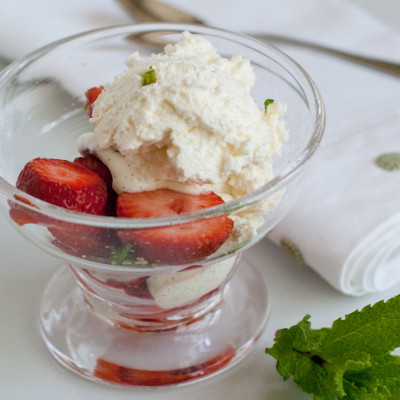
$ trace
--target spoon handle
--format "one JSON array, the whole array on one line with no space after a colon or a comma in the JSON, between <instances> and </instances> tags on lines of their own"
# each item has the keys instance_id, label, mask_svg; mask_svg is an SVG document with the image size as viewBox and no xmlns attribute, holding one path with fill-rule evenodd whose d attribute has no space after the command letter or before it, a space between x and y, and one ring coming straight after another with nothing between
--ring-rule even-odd
<instances>
[{"instance_id":1,"label":"spoon handle","mask_svg":"<svg viewBox=\"0 0 400 400\"><path fill-rule=\"evenodd\" d=\"M205 25L205 22L191 15L186 12L168 4L157 0L117 0L126 10L141 22L154 22L179 23Z\"/></svg>"},{"instance_id":2,"label":"spoon handle","mask_svg":"<svg viewBox=\"0 0 400 400\"><path fill-rule=\"evenodd\" d=\"M400 76L400 64L393 62L368 57L332 48L306 41L300 40L290 37L260 33L248 33L248 35L262 41L266 41L272 44L284 44L303 48L341 58L341 59L368 67L390 75ZM158 22L181 23L205 25L203 21L191 15L186 12L168 4L155 0L118 0L121 5L136 18L140 21L145 22Z\"/></svg>"},{"instance_id":3,"label":"spoon handle","mask_svg":"<svg viewBox=\"0 0 400 400\"><path fill-rule=\"evenodd\" d=\"M400 75L400 64L398 63L387 61L380 59L364 56L333 48L321 45L306 41L296 39L289 37L277 35L258 33L249 33L249 35L259 40L268 42L272 44L283 44L300 47L314 51L321 52L341 58L347 61L352 62L392 75L399 77Z\"/></svg>"}]
</instances>

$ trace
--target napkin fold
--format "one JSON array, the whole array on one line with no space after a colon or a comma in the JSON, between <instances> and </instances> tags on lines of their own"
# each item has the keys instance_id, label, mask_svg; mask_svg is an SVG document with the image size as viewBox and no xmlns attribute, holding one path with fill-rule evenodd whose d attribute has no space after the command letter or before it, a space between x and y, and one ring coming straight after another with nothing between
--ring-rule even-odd
<instances>
[{"instance_id":1,"label":"napkin fold","mask_svg":"<svg viewBox=\"0 0 400 400\"><path fill-rule=\"evenodd\" d=\"M400 282L400 171L399 164L400 142L400 79L388 76L315 52L285 46L281 47L307 70L321 91L327 110L326 132L320 148L304 178L297 202L285 219L276 227L269 237L312 268L339 291L354 295L383 290ZM169 2L198 16L211 25L239 32L266 32L291 36L372 56L400 61L400 32L390 28L346 0L303 0L300 8L298 0L251 0L236 2L225 0L170 0ZM43 45L65 36L100 27L135 22L115 0L71 0L67 2L15 0L2 0L3 12L0 17L0 57L17 58Z\"/></svg>"},{"instance_id":2,"label":"napkin fold","mask_svg":"<svg viewBox=\"0 0 400 400\"><path fill-rule=\"evenodd\" d=\"M371 113L354 116L353 125L349 124L348 135L322 146L304 180L302 188L295 206L270 235L271 239L300 261L308 264L337 289L347 294L356 295L384 290L400 281L400 112L394 113L390 110L377 115ZM362 117L365 124L358 123Z\"/></svg>"}]
</instances>

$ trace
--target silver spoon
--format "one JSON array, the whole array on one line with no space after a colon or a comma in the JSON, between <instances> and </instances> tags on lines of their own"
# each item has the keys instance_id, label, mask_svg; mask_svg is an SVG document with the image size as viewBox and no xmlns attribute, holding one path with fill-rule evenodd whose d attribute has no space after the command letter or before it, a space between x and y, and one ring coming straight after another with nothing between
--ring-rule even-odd
<instances>
[{"instance_id":1,"label":"silver spoon","mask_svg":"<svg viewBox=\"0 0 400 400\"><path fill-rule=\"evenodd\" d=\"M398 63L367 57L313 43L284 36L274 35L259 33L250 33L251 36L259 40L264 40L272 43L281 44L285 44L325 53L352 62L396 76L400 76L400 64ZM122 5L140 21L145 22L158 22L181 23L205 25L203 21L185 12L165 3L154 0L118 0Z\"/></svg>"}]
</instances>

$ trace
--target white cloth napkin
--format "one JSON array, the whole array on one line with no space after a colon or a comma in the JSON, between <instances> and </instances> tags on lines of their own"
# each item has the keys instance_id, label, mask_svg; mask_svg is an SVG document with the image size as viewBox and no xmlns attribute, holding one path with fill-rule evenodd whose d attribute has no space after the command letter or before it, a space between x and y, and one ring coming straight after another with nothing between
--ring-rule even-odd
<instances>
[{"instance_id":1,"label":"white cloth napkin","mask_svg":"<svg viewBox=\"0 0 400 400\"><path fill-rule=\"evenodd\" d=\"M301 253L304 260L337 289L346 293L355 295L384 290L400 281L400 170L388 171L378 166L374 161L379 155L396 152L400 153L400 108L389 107L387 111L357 113L349 124L346 135L330 142L325 141L305 179L299 198L294 207L286 218L270 235L271 239L284 247L289 242L289 253L294 250Z\"/></svg>"},{"instance_id":2,"label":"white cloth napkin","mask_svg":"<svg viewBox=\"0 0 400 400\"><path fill-rule=\"evenodd\" d=\"M287 217L269 236L275 243L289 243L297 256L301 255L305 262L337 289L345 293L357 295L382 290L400 281L400 169L388 171L378 166L374 161L379 155L390 153L400 153L400 79L384 75L328 56L290 47L282 48L304 66L316 82L324 98L327 110L327 122L325 138L309 172L304 178L298 201ZM298 0L247 0L233 2L228 0L169 0L174 4L195 14L211 25L236 31L280 33L374 56L400 61L400 32L390 28L344 0L303 0L300 6ZM113 0L71 0L67 2L15 0L0 0L5 11L0 16L0 55L12 58L19 57L40 46L64 36L99 27L131 22L132 18Z\"/></svg>"}]
</instances>

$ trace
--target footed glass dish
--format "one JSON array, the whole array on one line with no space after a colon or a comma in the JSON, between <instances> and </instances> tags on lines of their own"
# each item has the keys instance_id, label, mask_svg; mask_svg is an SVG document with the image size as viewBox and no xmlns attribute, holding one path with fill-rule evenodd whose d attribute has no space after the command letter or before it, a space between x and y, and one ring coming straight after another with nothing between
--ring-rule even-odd
<instances>
[{"instance_id":1,"label":"footed glass dish","mask_svg":"<svg viewBox=\"0 0 400 400\"><path fill-rule=\"evenodd\" d=\"M242 253L259 241L282 219L294 203L304 170L319 144L324 128L324 109L318 90L308 75L297 63L275 48L243 36L207 27L165 24L141 24L97 30L62 40L43 48L12 64L0 75L0 180L1 208L5 217L23 236L48 253L60 258L60 265L43 295L39 319L42 336L51 354L64 366L94 381L127 386L157 386L183 384L208 377L233 365L247 354L265 327L270 307L266 282L262 276L263 265L252 265L241 258ZM285 119L291 138L283 146L282 156L274 158L274 177L269 183L250 194L220 205L198 211L169 217L147 218L123 218L90 215L71 211L46 203L17 189L15 185L19 173L27 162L37 157L73 160L78 154L75 141L82 133L92 130L84 108L86 89L109 82L123 70L126 57L136 50L143 56L162 51L163 45L178 41L183 31L200 34L210 41L224 58L239 54L250 60L257 79L252 95L261 107L267 97L287 102L288 108ZM128 232L139 236L156 229L173 234L178 230L228 217L238 225L243 218L254 218L253 230L232 235L215 253L188 261L179 257L172 265L161 258L151 260L135 256L134 245L121 239Z\"/></svg>"}]
</instances>

